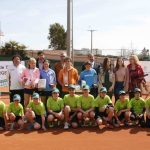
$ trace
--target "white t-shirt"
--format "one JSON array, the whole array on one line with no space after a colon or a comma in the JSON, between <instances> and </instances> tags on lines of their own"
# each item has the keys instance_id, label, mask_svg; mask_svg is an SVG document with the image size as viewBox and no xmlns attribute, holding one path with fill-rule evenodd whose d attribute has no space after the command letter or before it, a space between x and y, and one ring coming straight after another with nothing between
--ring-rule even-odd
<instances>
[{"instance_id":1,"label":"white t-shirt","mask_svg":"<svg viewBox=\"0 0 150 150\"><path fill-rule=\"evenodd\" d=\"M25 71L25 66L21 64L20 63L17 67L13 65L8 66L8 75L7 75L9 80L9 78L10 78L9 82L10 80L10 90L16 90L23 89L23 87L21 83L20 82L20 77L23 71L24 69Z\"/></svg>"}]
</instances>

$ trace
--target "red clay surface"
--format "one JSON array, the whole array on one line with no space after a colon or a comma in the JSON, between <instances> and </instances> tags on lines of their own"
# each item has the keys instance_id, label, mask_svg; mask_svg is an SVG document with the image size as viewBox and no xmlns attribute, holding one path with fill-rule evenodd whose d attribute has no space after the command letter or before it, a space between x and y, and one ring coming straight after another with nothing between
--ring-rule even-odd
<instances>
[{"instance_id":1,"label":"red clay surface","mask_svg":"<svg viewBox=\"0 0 150 150\"><path fill-rule=\"evenodd\" d=\"M121 128L109 129L105 128L105 127L100 130L98 128L94 127L95 128L86 128L70 129L66 131L62 128L57 128L49 129L45 132L41 131L10 131L0 132L0 150L35 150L60 150L58 149L65 150L94 150L92 149L101 150L135 150L133 149L140 150L149 150L150 148L150 129L142 128L138 127L134 128ZM8 96L1 96L0 99L2 100L8 104L9 102ZM2 92L5 89L1 89ZM6 88L5 91L7 90Z\"/></svg>"}]
</instances>

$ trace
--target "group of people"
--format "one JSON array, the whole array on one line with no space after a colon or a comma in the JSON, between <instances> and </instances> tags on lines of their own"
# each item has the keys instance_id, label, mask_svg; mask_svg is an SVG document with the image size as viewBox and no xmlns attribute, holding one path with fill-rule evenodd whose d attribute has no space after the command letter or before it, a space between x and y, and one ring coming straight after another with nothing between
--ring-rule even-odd
<instances>
[{"instance_id":1,"label":"group of people","mask_svg":"<svg viewBox=\"0 0 150 150\"><path fill-rule=\"evenodd\" d=\"M77 69L73 66L71 58L67 57L65 53L60 53L60 62L57 62L52 68L49 61L45 57L44 53L40 51L38 54L38 59L32 58L29 59L26 68L21 62L21 57L18 55L13 56L12 60L13 64L8 67L8 72L7 76L9 81L10 97L10 103L7 108L4 102L0 101L0 130L7 129L13 130L15 126L20 130L26 127L29 129L38 129L42 128L44 130L49 127L53 127L55 124L60 125L64 125L64 129L68 129L71 125L74 129L80 126L98 126L100 129L102 124L110 128L118 127L123 124L127 126L132 125L140 125L143 127L150 127L150 99L145 100L141 97L143 88L147 89L144 72L139 63L138 57L135 55L131 55L129 59L129 63L126 68L123 58L117 58L116 64L108 57L104 58L103 63L96 63L93 54L88 54L87 61L83 64L81 73L79 74ZM37 87L41 79L45 79L45 86L42 90ZM113 103L112 99L113 93L115 97L115 101ZM81 87L79 91L75 89L80 86ZM129 99L125 96L129 92Z\"/></svg>"}]
</instances>

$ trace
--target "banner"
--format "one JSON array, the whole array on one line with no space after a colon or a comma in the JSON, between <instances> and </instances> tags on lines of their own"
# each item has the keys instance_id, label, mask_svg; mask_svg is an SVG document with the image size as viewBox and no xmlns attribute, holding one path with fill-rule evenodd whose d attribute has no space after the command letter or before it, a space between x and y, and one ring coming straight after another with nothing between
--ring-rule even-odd
<instances>
[{"instance_id":1,"label":"banner","mask_svg":"<svg viewBox=\"0 0 150 150\"><path fill-rule=\"evenodd\" d=\"M141 61L140 64L142 67L144 71L144 74L148 74L149 75L145 77L145 78L147 82L150 82L150 61Z\"/></svg>"},{"instance_id":2,"label":"banner","mask_svg":"<svg viewBox=\"0 0 150 150\"><path fill-rule=\"evenodd\" d=\"M13 64L12 61L0 61L0 87L7 87L9 85L7 79L7 70L8 66ZM23 60L22 62L23 66L25 64Z\"/></svg>"}]
</instances>

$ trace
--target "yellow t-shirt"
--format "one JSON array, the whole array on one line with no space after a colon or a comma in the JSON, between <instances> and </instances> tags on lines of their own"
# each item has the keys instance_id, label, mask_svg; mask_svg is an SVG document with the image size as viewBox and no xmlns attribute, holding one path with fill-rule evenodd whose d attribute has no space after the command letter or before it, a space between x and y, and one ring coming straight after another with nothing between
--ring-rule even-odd
<instances>
[{"instance_id":1,"label":"yellow t-shirt","mask_svg":"<svg viewBox=\"0 0 150 150\"><path fill-rule=\"evenodd\" d=\"M58 97L58 98L59 99L55 100L51 97L49 97L47 101L47 109L49 110L53 110L51 111L57 112L61 111L64 107L64 103L62 98Z\"/></svg>"},{"instance_id":2,"label":"yellow t-shirt","mask_svg":"<svg viewBox=\"0 0 150 150\"><path fill-rule=\"evenodd\" d=\"M88 97L84 97L83 95L80 96L78 102L77 103L77 107L78 107L84 110L85 111L89 109L94 107L94 98L90 93Z\"/></svg>"}]
</instances>

